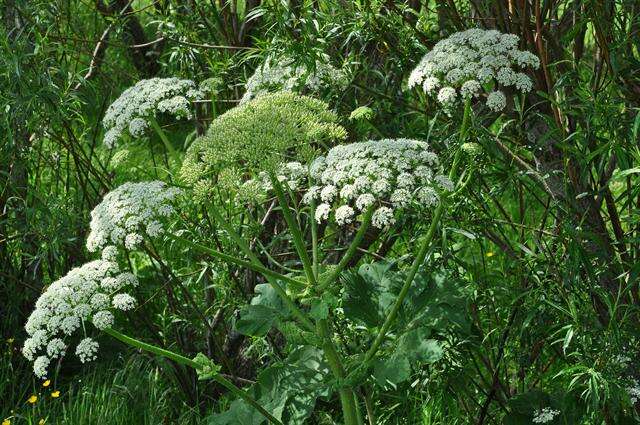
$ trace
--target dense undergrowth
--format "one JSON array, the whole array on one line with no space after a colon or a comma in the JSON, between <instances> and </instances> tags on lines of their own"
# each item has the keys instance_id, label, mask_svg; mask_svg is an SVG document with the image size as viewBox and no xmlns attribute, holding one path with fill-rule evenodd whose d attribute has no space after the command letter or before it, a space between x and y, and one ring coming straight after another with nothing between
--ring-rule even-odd
<instances>
[{"instance_id":1,"label":"dense undergrowth","mask_svg":"<svg viewBox=\"0 0 640 425\"><path fill-rule=\"evenodd\" d=\"M381 1L377 0L35 1L0 0L0 419L9 424L506 424L626 424L640 421L639 318L640 174L640 7L635 1Z\"/></svg>"}]
</instances>

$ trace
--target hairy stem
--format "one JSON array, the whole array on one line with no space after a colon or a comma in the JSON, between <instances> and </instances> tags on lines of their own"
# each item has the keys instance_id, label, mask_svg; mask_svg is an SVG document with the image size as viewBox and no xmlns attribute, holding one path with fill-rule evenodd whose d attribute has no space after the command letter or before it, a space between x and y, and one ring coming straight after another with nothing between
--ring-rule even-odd
<instances>
[{"instance_id":1,"label":"hairy stem","mask_svg":"<svg viewBox=\"0 0 640 425\"><path fill-rule=\"evenodd\" d=\"M330 336L330 330L326 320L322 319L317 322L317 332L323 341L323 350L331 371L334 376L338 381L342 381L345 377L345 371L335 346ZM361 421L359 417L354 391L350 388L342 386L343 382L339 382L340 387L339 392L340 399L343 412L343 418L345 425L358 425Z\"/></svg>"},{"instance_id":2,"label":"hairy stem","mask_svg":"<svg viewBox=\"0 0 640 425\"><path fill-rule=\"evenodd\" d=\"M278 178L272 173L270 173L270 178L284 217L293 239L294 246L301 260L305 274L310 285L315 286L316 281L311 260L309 258L299 224L293 216L292 212L287 202L285 194Z\"/></svg>"}]
</instances>

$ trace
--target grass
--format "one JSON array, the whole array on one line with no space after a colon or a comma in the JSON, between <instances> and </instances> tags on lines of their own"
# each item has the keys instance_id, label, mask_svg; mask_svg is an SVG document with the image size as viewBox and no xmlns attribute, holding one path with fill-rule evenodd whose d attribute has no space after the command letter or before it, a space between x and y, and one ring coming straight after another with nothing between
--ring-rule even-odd
<instances>
[{"instance_id":1,"label":"grass","mask_svg":"<svg viewBox=\"0 0 640 425\"><path fill-rule=\"evenodd\" d=\"M43 382L33 379L29 370L20 371L15 365L23 363L5 350L0 367L0 392L3 396L3 400L0 404L0 420L8 419L10 424L58 424L81 425L98 424L105 425L158 424L198 424L198 412L181 403L173 391L171 383L167 381L158 367L138 356L97 364L90 370L84 368L73 381L62 383L57 386L51 381L45 386ZM20 379L16 379L16 374L20 374Z\"/></svg>"}]
</instances>

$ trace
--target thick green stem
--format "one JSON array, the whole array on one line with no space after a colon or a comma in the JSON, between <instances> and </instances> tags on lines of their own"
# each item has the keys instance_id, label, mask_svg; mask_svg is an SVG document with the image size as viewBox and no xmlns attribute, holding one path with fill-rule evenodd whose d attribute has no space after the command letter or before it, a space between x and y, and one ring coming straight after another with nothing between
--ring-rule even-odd
<instances>
[{"instance_id":1,"label":"thick green stem","mask_svg":"<svg viewBox=\"0 0 640 425\"><path fill-rule=\"evenodd\" d=\"M354 391L350 388L346 387L342 387L342 381L345 377L345 371L341 362L335 346L331 339L329 326L325 319L322 319L317 322L317 332L323 341L323 350L331 371L334 376L339 382L341 386L338 390L342 407L344 424L347 425L358 425L360 422Z\"/></svg>"},{"instance_id":2,"label":"thick green stem","mask_svg":"<svg viewBox=\"0 0 640 425\"><path fill-rule=\"evenodd\" d=\"M444 211L446 197L443 196L435 211L429 228L426 236L416 256L395 302L388 314L372 345L365 355L364 363L369 362L376 354L390 328L393 324L420 267L423 263L430 248L440 221ZM465 141L469 125L471 108L470 100L466 99L463 119L459 135L459 145ZM449 174L450 180L454 181L462 154L462 149L458 145Z\"/></svg>"},{"instance_id":3,"label":"thick green stem","mask_svg":"<svg viewBox=\"0 0 640 425\"><path fill-rule=\"evenodd\" d=\"M372 345L365 355L365 362L370 361L376 353L383 341L389 329L395 320L404 300L406 297L415 276L419 268L422 264L430 247L444 209L442 199L440 203L437 207L425 239L419 250L397 298L378 333Z\"/></svg>"},{"instance_id":4,"label":"thick green stem","mask_svg":"<svg viewBox=\"0 0 640 425\"><path fill-rule=\"evenodd\" d=\"M318 280L319 268L319 258L318 235L318 228L317 223L315 219L315 208L316 210L315 200L312 200L311 205L311 210L310 219L311 223L312 245L312 265L313 271L316 281Z\"/></svg>"},{"instance_id":5,"label":"thick green stem","mask_svg":"<svg viewBox=\"0 0 640 425\"><path fill-rule=\"evenodd\" d=\"M106 328L104 332L124 343L130 346L144 350L169 359L181 364L192 368L198 370L203 366L193 360L179 354L135 339L119 332L111 328ZM247 393L219 374L216 374L211 378L255 408L273 424L282 425L284 424L272 415Z\"/></svg>"},{"instance_id":6,"label":"thick green stem","mask_svg":"<svg viewBox=\"0 0 640 425\"><path fill-rule=\"evenodd\" d=\"M286 197L281 184L277 177L272 173L270 173L270 178L284 217L293 239L294 246L300 258L308 281L311 286L315 286L316 281L311 260L310 260L298 222L294 217L288 205Z\"/></svg>"},{"instance_id":7,"label":"thick green stem","mask_svg":"<svg viewBox=\"0 0 640 425\"><path fill-rule=\"evenodd\" d=\"M331 272L328 277L321 282L316 292L321 293L338 278L339 274L344 270L353 256L356 252L366 233L370 225L373 212L373 207L369 207L364 214L363 220L353 240L339 263Z\"/></svg>"}]
</instances>

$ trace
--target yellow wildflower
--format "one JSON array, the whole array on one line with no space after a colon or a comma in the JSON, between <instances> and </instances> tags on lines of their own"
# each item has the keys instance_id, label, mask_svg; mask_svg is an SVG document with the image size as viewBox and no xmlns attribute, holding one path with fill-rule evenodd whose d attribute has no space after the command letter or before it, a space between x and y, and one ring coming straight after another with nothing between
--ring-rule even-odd
<instances>
[{"instance_id":1,"label":"yellow wildflower","mask_svg":"<svg viewBox=\"0 0 640 425\"><path fill-rule=\"evenodd\" d=\"M46 422L46 420L44 419L40 419L38 423L40 425L44 425Z\"/></svg>"},{"instance_id":2,"label":"yellow wildflower","mask_svg":"<svg viewBox=\"0 0 640 425\"><path fill-rule=\"evenodd\" d=\"M31 404L37 403L36 402L38 398L37 395L32 395L28 398L27 402Z\"/></svg>"},{"instance_id":3,"label":"yellow wildflower","mask_svg":"<svg viewBox=\"0 0 640 425\"><path fill-rule=\"evenodd\" d=\"M11 423L10 419L6 418L8 419L4 419L2 422L2 425L10 425Z\"/></svg>"},{"instance_id":4,"label":"yellow wildflower","mask_svg":"<svg viewBox=\"0 0 640 425\"><path fill-rule=\"evenodd\" d=\"M494 252L490 252L492 251L486 253L486 257L490 257L489 258L493 256L494 256Z\"/></svg>"},{"instance_id":5,"label":"yellow wildflower","mask_svg":"<svg viewBox=\"0 0 640 425\"><path fill-rule=\"evenodd\" d=\"M58 390L51 392L51 397L56 398L58 398L60 395L60 391Z\"/></svg>"},{"instance_id":6,"label":"yellow wildflower","mask_svg":"<svg viewBox=\"0 0 640 425\"><path fill-rule=\"evenodd\" d=\"M48 387L50 385L51 381L47 379L47 380L44 381L42 385L44 387Z\"/></svg>"}]
</instances>

